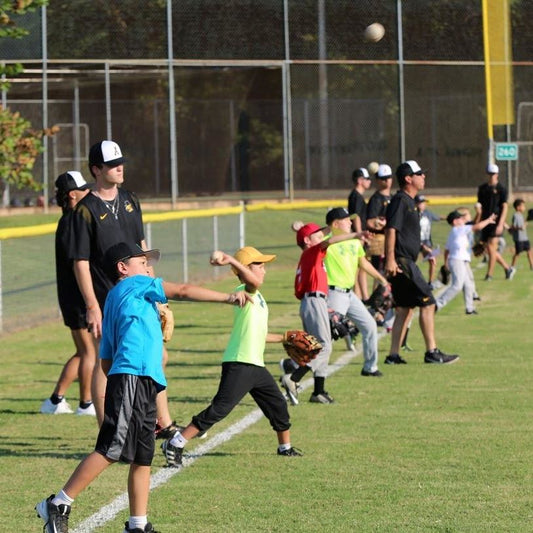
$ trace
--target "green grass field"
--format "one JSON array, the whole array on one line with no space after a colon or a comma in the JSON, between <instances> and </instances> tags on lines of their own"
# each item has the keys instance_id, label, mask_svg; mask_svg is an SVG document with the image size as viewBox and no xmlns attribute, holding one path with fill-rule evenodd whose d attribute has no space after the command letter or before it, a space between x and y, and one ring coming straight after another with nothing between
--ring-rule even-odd
<instances>
[{"instance_id":1,"label":"green grass field","mask_svg":"<svg viewBox=\"0 0 533 533\"><path fill-rule=\"evenodd\" d=\"M435 317L439 346L445 351L462 354L456 365L442 367L423 364L423 340L415 323L408 343L416 350L405 355L410 364L399 367L381 366L384 379L361 378L361 355L328 379L327 388L337 401L329 407L308 403L309 390L302 393L300 406L291 407L293 444L305 452L304 458L276 457L276 439L265 418L204 456L151 493L149 518L159 532L359 531L512 532L532 531L533 515L531 454L533 389L532 342L528 332L532 322L531 299L533 274L522 257L516 277L509 283L499 268L492 283L483 282L484 268L473 268L481 297L478 316L466 316L460 295ZM57 319L31 329L2 337L0 392L0 459L4 495L0 518L18 532L42 531L32 506L41 498L59 490L79 461L92 450L97 432L95 420L67 415L54 417L37 414L41 401L51 393L63 363L73 351L68 331ZM177 329L169 346L170 360L167 370L171 411L179 422L188 422L191 416L206 406L217 388L221 356L231 325L232 312L228 306L173 303ZM292 295L293 272L300 254L288 225L295 219L322 222L325 211L261 212L247 214L247 243L279 256L269 269L263 292L270 306L270 330L279 332L299 325L298 304ZM112 465L73 505L71 529L126 490L127 465ZM232 414L209 432L209 440L257 408L249 396ZM277 378L281 347L270 345L265 353L269 368ZM95 531L120 532L128 515L126 510ZM448 227L445 221L434 225L434 240L443 246ZM236 284L229 274L210 286L228 290ZM380 345L380 362L386 356L390 339L386 335ZM165 463L158 450L152 467L155 474ZM343 354L344 342L335 344L333 361ZM67 397L75 405L77 392L74 384ZM194 441L187 447L190 453L205 441ZM442 206L435 210L446 213L452 206Z\"/></svg>"}]
</instances>

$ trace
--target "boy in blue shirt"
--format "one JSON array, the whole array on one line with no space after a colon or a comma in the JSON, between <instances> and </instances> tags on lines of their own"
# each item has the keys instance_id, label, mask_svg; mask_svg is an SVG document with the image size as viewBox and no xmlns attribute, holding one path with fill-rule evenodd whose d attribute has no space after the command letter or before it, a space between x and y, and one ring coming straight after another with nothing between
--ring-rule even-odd
<instances>
[{"instance_id":1,"label":"boy in blue shirt","mask_svg":"<svg viewBox=\"0 0 533 533\"><path fill-rule=\"evenodd\" d=\"M147 510L150 480L150 468L154 453L156 416L156 396L167 387L162 365L162 334L157 303L166 303L167 298L227 303L242 306L248 301L244 293L226 294L191 285L171 283L150 276L150 267L159 260L160 254L158 250L143 251L139 246L121 242L111 246L104 254L104 264L108 273L117 283L108 294L105 305L100 352L102 367L108 379L105 398L104 417L94 451L81 462L59 493L41 501L36 507L37 515L44 520L46 533L68 533L68 520L72 502L93 480L111 464L120 461L130 464L128 487L130 506L130 516L123 532L155 532L147 519Z\"/></svg>"}]
</instances>

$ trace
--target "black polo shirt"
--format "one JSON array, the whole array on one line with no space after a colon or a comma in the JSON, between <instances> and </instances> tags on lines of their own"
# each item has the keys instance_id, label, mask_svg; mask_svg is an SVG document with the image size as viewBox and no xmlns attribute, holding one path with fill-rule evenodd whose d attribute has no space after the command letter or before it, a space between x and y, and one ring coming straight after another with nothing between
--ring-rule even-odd
<instances>
[{"instance_id":1,"label":"black polo shirt","mask_svg":"<svg viewBox=\"0 0 533 533\"><path fill-rule=\"evenodd\" d=\"M416 261L421 246L419 213L413 198L400 189L392 198L386 212L387 228L392 228L396 230L395 251L395 258L404 257Z\"/></svg>"},{"instance_id":2,"label":"black polo shirt","mask_svg":"<svg viewBox=\"0 0 533 533\"><path fill-rule=\"evenodd\" d=\"M72 219L72 236L69 257L73 260L89 260L90 268L94 290L102 310L109 290L113 287L113 283L106 274L103 263L103 257L106 250L111 246L120 242L137 243L139 246L144 239L144 233L141 208L137 196L133 193L120 188L118 192L118 209L116 217L101 199L92 193L88 194L77 204Z\"/></svg>"},{"instance_id":3,"label":"black polo shirt","mask_svg":"<svg viewBox=\"0 0 533 533\"><path fill-rule=\"evenodd\" d=\"M348 211L350 215L357 214L361 221L361 229L364 230L366 229L366 221L367 217L366 213L367 209L366 203L363 196L357 190L353 189L350 194L348 198Z\"/></svg>"}]
</instances>

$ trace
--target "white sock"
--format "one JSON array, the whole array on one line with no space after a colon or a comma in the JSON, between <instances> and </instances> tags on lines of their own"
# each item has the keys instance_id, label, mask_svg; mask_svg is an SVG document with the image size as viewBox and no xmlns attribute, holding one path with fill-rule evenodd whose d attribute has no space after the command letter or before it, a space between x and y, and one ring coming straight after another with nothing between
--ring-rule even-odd
<instances>
[{"instance_id":1,"label":"white sock","mask_svg":"<svg viewBox=\"0 0 533 533\"><path fill-rule=\"evenodd\" d=\"M278 448L280 452L282 452L290 449L291 448L291 444L290 443L286 443L284 444L280 444Z\"/></svg>"},{"instance_id":2,"label":"white sock","mask_svg":"<svg viewBox=\"0 0 533 533\"><path fill-rule=\"evenodd\" d=\"M172 438L170 441L170 444L175 447L184 448L188 441L188 440L183 437L180 432L177 432Z\"/></svg>"},{"instance_id":3,"label":"white sock","mask_svg":"<svg viewBox=\"0 0 533 533\"><path fill-rule=\"evenodd\" d=\"M71 506L71 504L75 501L67 495L64 491L65 490L61 490L54 498L52 501L53 504L57 506L60 505L64 505Z\"/></svg>"},{"instance_id":4,"label":"white sock","mask_svg":"<svg viewBox=\"0 0 533 533\"><path fill-rule=\"evenodd\" d=\"M143 531L147 523L147 516L145 515L143 516L130 516L128 520L128 525L130 530L139 529Z\"/></svg>"}]
</instances>

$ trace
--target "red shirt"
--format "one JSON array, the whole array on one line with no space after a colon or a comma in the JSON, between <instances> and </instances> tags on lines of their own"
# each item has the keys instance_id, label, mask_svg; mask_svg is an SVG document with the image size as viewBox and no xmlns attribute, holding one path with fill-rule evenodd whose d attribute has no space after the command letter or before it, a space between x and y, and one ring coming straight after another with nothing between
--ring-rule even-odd
<instances>
[{"instance_id":1,"label":"red shirt","mask_svg":"<svg viewBox=\"0 0 533 533\"><path fill-rule=\"evenodd\" d=\"M322 247L320 243L303 251L297 268L294 285L296 297L301 300L306 292L322 292L327 294L328 290L328 283L324 260L327 249Z\"/></svg>"}]
</instances>

